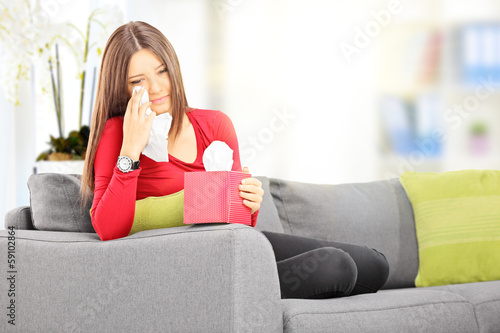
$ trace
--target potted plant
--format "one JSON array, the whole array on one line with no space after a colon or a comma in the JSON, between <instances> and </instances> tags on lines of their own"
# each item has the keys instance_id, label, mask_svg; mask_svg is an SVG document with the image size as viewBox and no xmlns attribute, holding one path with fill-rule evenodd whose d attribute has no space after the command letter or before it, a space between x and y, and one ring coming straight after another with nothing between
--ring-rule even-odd
<instances>
[{"instance_id":1,"label":"potted plant","mask_svg":"<svg viewBox=\"0 0 500 333\"><path fill-rule=\"evenodd\" d=\"M71 131L66 138L64 135L63 124L63 111L61 99L61 88L60 67L58 45L56 44L56 64L55 75L52 58L49 58L49 64L52 87L54 105L59 133L59 137L50 136L49 149L41 153L37 158L35 168L38 173L56 172L59 173L82 173L89 136L90 130L88 126L81 126L81 104L80 109L80 114L79 129ZM83 99L83 88L82 90L82 101Z\"/></svg>"},{"instance_id":2,"label":"potted plant","mask_svg":"<svg viewBox=\"0 0 500 333\"><path fill-rule=\"evenodd\" d=\"M0 66L0 83L7 99L15 105L17 111L22 111L23 116L32 112L32 100L36 90L42 100L37 100L37 105L54 105L59 132L57 137L50 135L49 148L37 156L35 167L36 172L53 172L80 173L83 169L83 164L89 133L89 127L82 124L82 113L85 89L87 60L94 50L98 58L111 30L123 23L123 15L119 6L106 6L93 10L87 20L86 30L82 31L72 23L54 23L51 18L60 10L61 4L56 4L49 13L41 1L10 1L0 0L0 30L1 62L6 66ZM76 79L80 95L78 128L66 135L64 127L63 107L58 43L64 46L74 55L78 69ZM55 164L75 164L78 166L65 170ZM96 69L94 66L92 78L95 84ZM92 105L94 85L92 86L90 100ZM35 128L27 129L36 132ZM20 99L19 93L24 94ZM56 56L52 56L55 49Z\"/></svg>"},{"instance_id":3,"label":"potted plant","mask_svg":"<svg viewBox=\"0 0 500 333\"><path fill-rule=\"evenodd\" d=\"M79 117L78 129L71 131L66 137L64 134L62 92L61 75L58 44L55 42L55 59L51 57L48 59L51 82L53 104L56 112L57 123L59 132L59 137L55 137L50 134L49 148L37 157L35 166L36 172L82 173L89 136L90 131L89 126L82 125L82 120L85 82L87 77L85 67L90 51L95 48L99 57L102 53L102 48L99 42L90 42L90 35L92 23L99 26L107 39L107 31L109 26L115 26L122 19L109 22L104 22L99 19L106 11L102 9L96 9L90 15L87 21L87 25L85 34L78 29L74 24L68 23L67 26L77 33L84 45L83 52L79 52L64 36L54 36L54 40L61 40L71 51L75 56L80 68L78 75L80 90ZM92 105L94 94L96 75L96 69L94 68L92 80L92 87L90 99Z\"/></svg>"}]
</instances>

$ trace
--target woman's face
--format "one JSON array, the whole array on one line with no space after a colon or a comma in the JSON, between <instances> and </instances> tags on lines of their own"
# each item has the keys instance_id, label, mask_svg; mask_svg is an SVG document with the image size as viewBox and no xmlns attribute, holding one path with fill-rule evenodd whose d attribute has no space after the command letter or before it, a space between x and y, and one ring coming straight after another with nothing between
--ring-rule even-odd
<instances>
[{"instance_id":1,"label":"woman's face","mask_svg":"<svg viewBox=\"0 0 500 333\"><path fill-rule=\"evenodd\" d=\"M171 114L172 107L171 90L171 81L166 67L156 55L151 51L147 49L142 49L133 54L131 59L128 71L127 88L129 97L132 96L132 91L135 86L144 86L148 92L150 101L154 104L151 105L151 110L156 112L157 115L168 112Z\"/></svg>"}]
</instances>

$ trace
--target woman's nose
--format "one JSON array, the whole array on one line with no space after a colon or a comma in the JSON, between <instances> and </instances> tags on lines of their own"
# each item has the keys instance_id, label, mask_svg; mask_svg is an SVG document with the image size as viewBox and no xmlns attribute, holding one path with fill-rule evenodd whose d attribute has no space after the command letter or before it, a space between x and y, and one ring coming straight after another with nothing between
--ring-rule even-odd
<instances>
[{"instance_id":1,"label":"woman's nose","mask_svg":"<svg viewBox=\"0 0 500 333\"><path fill-rule=\"evenodd\" d=\"M160 86L158 81L154 79L150 79L149 84L149 89L148 89L150 93L154 93L160 90Z\"/></svg>"}]
</instances>

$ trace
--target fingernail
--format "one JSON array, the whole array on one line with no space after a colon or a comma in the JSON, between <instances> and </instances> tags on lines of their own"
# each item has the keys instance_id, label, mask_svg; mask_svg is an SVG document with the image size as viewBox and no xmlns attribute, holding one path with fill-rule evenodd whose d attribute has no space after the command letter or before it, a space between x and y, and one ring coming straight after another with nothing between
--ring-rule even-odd
<instances>
[{"instance_id":1,"label":"fingernail","mask_svg":"<svg viewBox=\"0 0 500 333\"><path fill-rule=\"evenodd\" d=\"M246 181L244 180L243 179L241 183L243 184L246 184Z\"/></svg>"}]
</instances>

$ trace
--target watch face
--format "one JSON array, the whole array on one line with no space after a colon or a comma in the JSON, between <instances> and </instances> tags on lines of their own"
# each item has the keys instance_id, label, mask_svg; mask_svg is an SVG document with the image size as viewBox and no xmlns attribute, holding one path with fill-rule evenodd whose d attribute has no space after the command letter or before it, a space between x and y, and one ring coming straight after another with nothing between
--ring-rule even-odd
<instances>
[{"instance_id":1,"label":"watch face","mask_svg":"<svg viewBox=\"0 0 500 333\"><path fill-rule=\"evenodd\" d=\"M127 171L131 170L132 166L132 160L128 158L124 157L120 157L118 161L118 168L122 171Z\"/></svg>"}]
</instances>

